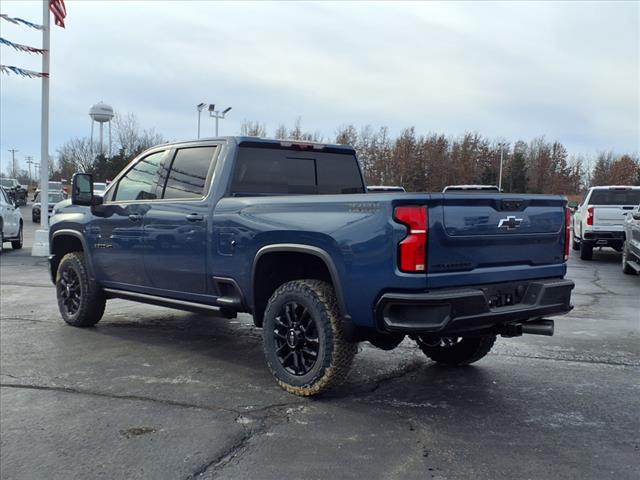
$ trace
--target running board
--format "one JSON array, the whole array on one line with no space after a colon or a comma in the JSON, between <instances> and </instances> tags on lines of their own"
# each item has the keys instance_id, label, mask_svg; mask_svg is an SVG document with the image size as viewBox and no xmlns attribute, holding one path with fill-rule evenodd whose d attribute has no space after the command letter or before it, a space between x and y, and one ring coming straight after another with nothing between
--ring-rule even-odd
<instances>
[{"instance_id":1,"label":"running board","mask_svg":"<svg viewBox=\"0 0 640 480\"><path fill-rule=\"evenodd\" d=\"M162 297L135 292L108 288L103 288L104 292L113 298L118 298L182 310L200 312L204 311L211 312L219 312L223 309L232 309L237 308L240 304L239 300L228 297L219 297L215 300L219 305L212 305L186 301L177 299Z\"/></svg>"}]
</instances>

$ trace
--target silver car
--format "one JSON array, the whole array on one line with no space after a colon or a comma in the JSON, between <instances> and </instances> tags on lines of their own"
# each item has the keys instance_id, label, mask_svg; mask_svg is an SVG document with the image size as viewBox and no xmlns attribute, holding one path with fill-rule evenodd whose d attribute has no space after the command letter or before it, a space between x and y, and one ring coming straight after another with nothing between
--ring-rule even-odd
<instances>
[{"instance_id":1,"label":"silver car","mask_svg":"<svg viewBox=\"0 0 640 480\"><path fill-rule=\"evenodd\" d=\"M0 187L0 253L5 242L11 242L12 248L17 250L22 248L23 242L23 221L20 209L14 203L9 197L4 188Z\"/></svg>"}]
</instances>

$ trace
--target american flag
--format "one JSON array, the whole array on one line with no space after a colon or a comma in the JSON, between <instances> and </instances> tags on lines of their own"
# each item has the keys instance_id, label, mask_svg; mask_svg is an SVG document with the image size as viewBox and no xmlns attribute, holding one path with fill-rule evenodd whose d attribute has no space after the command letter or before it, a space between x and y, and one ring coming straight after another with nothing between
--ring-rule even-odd
<instances>
[{"instance_id":1,"label":"american flag","mask_svg":"<svg viewBox=\"0 0 640 480\"><path fill-rule=\"evenodd\" d=\"M65 28L64 20L66 16L66 8L63 0L49 0L49 8L54 17L55 24L63 28Z\"/></svg>"}]
</instances>

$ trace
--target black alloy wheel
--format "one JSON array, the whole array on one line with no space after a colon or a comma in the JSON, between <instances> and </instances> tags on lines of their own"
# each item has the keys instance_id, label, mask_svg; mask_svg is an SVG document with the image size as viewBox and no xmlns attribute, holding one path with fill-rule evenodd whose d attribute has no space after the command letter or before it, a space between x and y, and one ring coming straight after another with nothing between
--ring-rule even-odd
<instances>
[{"instance_id":1,"label":"black alloy wheel","mask_svg":"<svg viewBox=\"0 0 640 480\"><path fill-rule=\"evenodd\" d=\"M331 285L324 281L313 279L302 279L288 282L278 287L269 300L264 314L263 327L264 350L268 368L282 388L292 394L303 396L313 396L329 390L342 382L347 375L357 350L357 345L347 338L344 325L339 312L335 291Z\"/></svg>"},{"instance_id":2,"label":"black alloy wheel","mask_svg":"<svg viewBox=\"0 0 640 480\"><path fill-rule=\"evenodd\" d=\"M82 252L70 252L63 257L56 272L56 293L59 310L64 321L70 325L78 327L89 327L94 325L101 319L105 308L106 298L98 283L90 278L84 256Z\"/></svg>"},{"instance_id":3,"label":"black alloy wheel","mask_svg":"<svg viewBox=\"0 0 640 480\"><path fill-rule=\"evenodd\" d=\"M440 364L450 366L461 366L468 365L477 361L487 355L492 348L496 339L495 335L489 334L487 335L468 337L455 337L419 336L415 338L419 347L426 356L432 360Z\"/></svg>"},{"instance_id":4,"label":"black alloy wheel","mask_svg":"<svg viewBox=\"0 0 640 480\"><path fill-rule=\"evenodd\" d=\"M300 376L307 374L313 367L318 359L319 347L318 327L317 322L307 308L292 301L284 304L275 319L273 333L276 350L276 356L284 369L293 375Z\"/></svg>"},{"instance_id":5,"label":"black alloy wheel","mask_svg":"<svg viewBox=\"0 0 640 480\"><path fill-rule=\"evenodd\" d=\"M82 290L80 284L80 280L75 270L70 267L59 273L61 277L58 287L62 306L66 309L66 313L70 316L74 316L79 310L82 297Z\"/></svg>"}]
</instances>

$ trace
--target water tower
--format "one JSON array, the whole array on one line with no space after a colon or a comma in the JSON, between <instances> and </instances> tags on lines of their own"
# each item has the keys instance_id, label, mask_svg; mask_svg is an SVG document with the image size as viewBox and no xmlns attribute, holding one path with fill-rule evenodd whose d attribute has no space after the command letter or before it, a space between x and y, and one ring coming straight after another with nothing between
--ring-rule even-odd
<instances>
[{"instance_id":1,"label":"water tower","mask_svg":"<svg viewBox=\"0 0 640 480\"><path fill-rule=\"evenodd\" d=\"M114 111L112 107L102 102L100 102L90 107L89 114L92 120L91 127L91 148L93 152L93 142L94 122L99 123L100 129L100 138L98 154L104 155L103 132L104 123L108 123L108 128L109 139L108 146L108 156L111 156L111 121L114 116Z\"/></svg>"}]
</instances>

